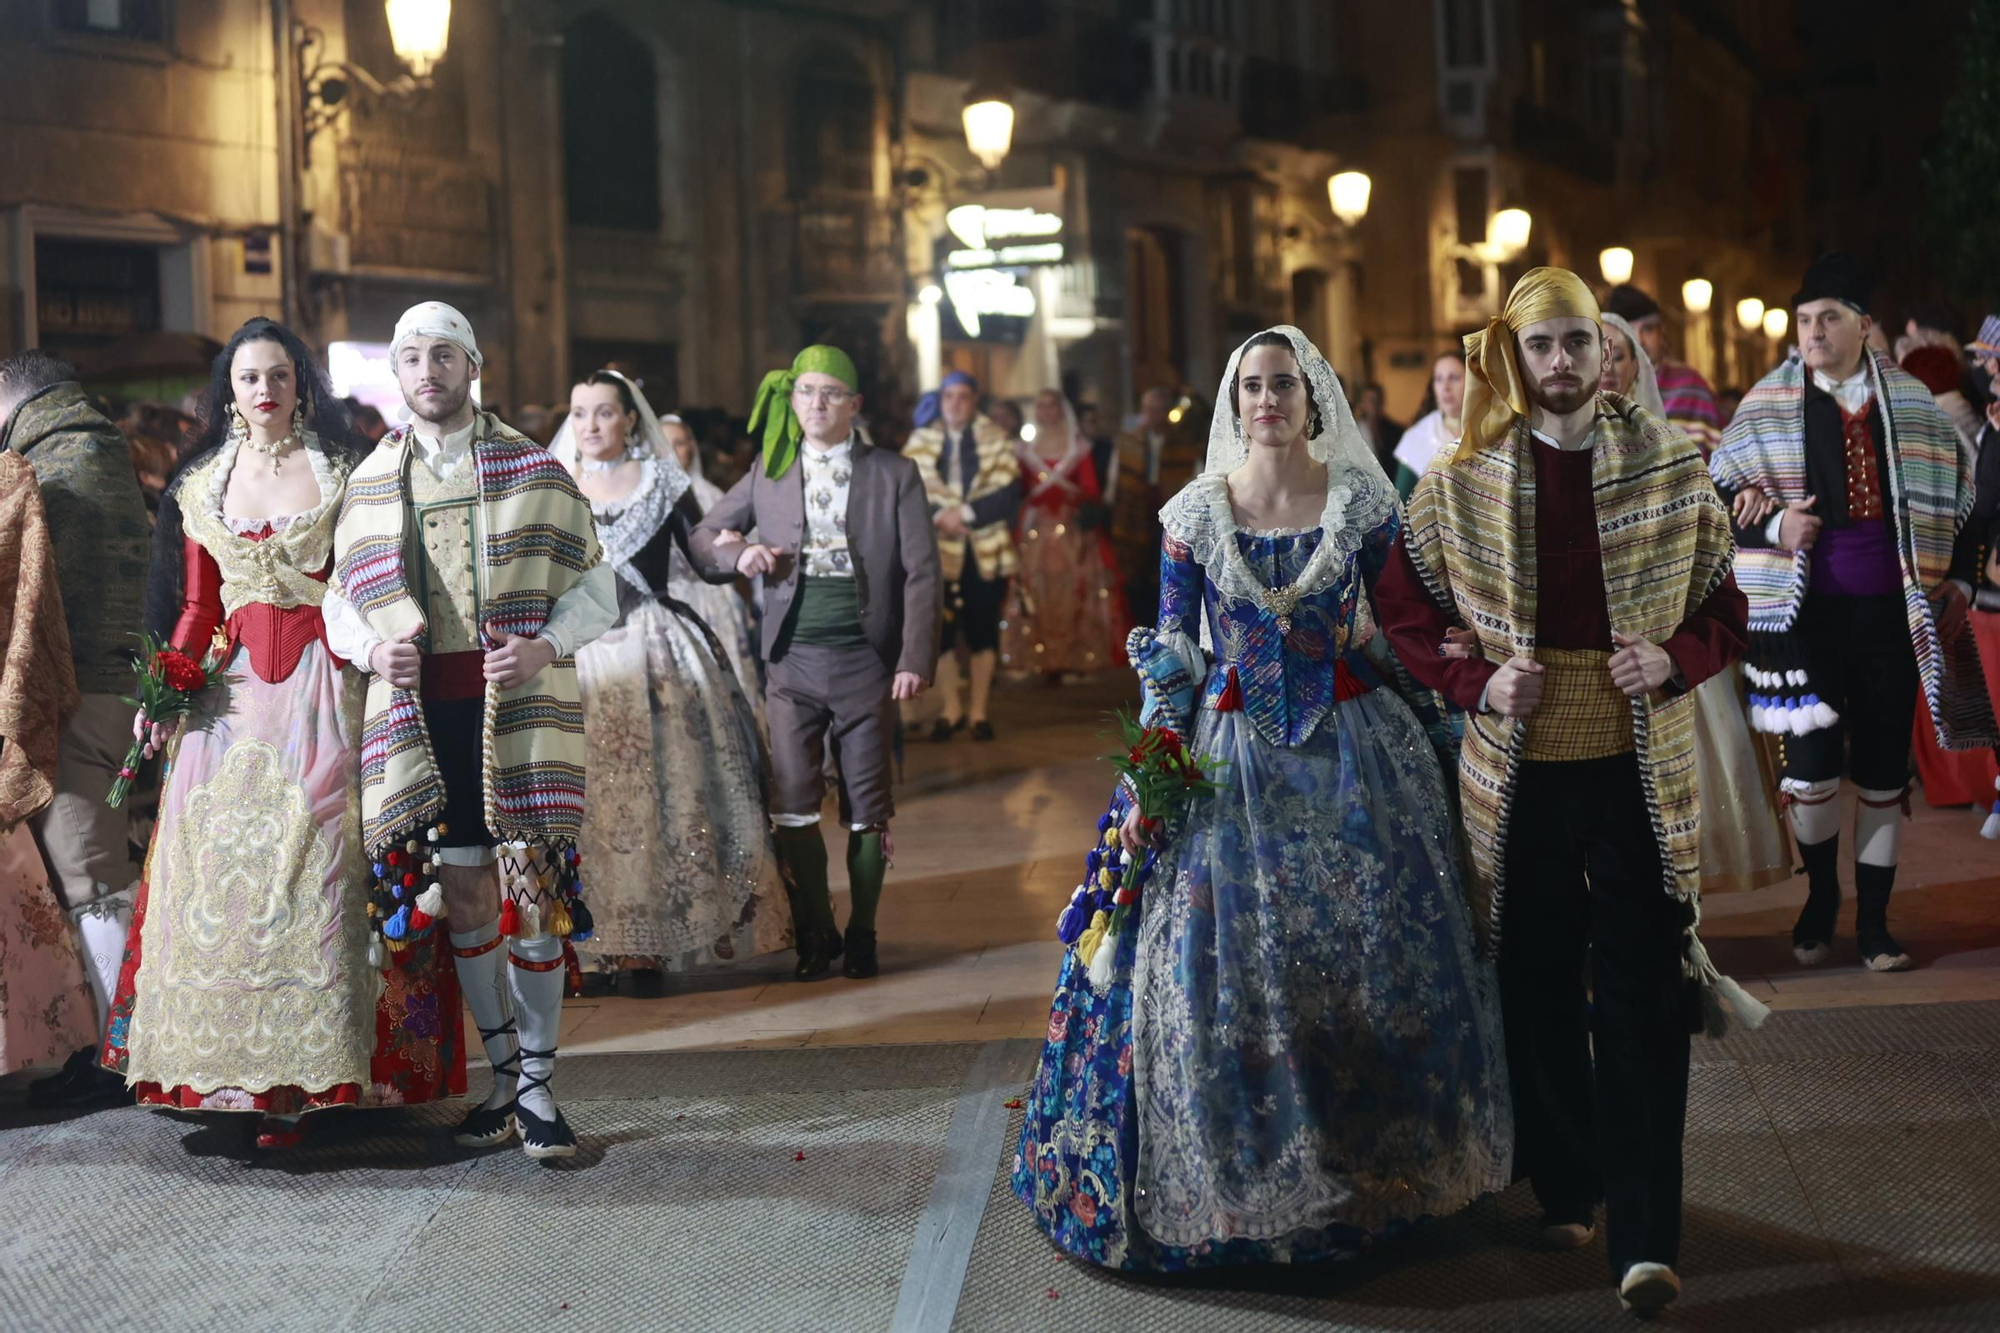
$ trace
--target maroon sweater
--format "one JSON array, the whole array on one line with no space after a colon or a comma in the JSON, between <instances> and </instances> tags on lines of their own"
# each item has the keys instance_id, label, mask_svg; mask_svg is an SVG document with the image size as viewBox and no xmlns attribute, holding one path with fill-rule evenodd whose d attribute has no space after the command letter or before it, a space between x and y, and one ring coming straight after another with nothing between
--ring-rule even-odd
<instances>
[{"instance_id":1,"label":"maroon sweater","mask_svg":"<svg viewBox=\"0 0 2000 1333\"><path fill-rule=\"evenodd\" d=\"M1538 645L1554 648L1617 651L1611 635L1592 485L1591 450L1561 451L1537 439L1533 450L1537 480ZM1480 657L1447 659L1437 655L1447 630L1455 624L1454 613L1434 603L1405 544L1399 541L1375 587L1377 615L1393 650L1412 675L1462 709L1476 712L1486 685L1499 666ZM1673 659L1679 676L1666 690L1692 689L1742 655L1747 641L1747 603L1730 574L1662 646Z\"/></svg>"}]
</instances>

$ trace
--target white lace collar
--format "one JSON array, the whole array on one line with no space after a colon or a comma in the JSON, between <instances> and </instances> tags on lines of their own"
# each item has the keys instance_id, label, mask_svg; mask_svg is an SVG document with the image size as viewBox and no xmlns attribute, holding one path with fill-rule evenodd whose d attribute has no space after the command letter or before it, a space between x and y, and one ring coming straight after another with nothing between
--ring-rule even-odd
<instances>
[{"instance_id":1,"label":"white lace collar","mask_svg":"<svg viewBox=\"0 0 2000 1333\"><path fill-rule=\"evenodd\" d=\"M675 467L670 475L660 467L656 458L648 455L640 460L641 476L633 491L614 503L591 502L591 510L598 523L598 532L603 554L623 581L648 597L655 591L631 563L659 531L674 505L691 484L685 472Z\"/></svg>"},{"instance_id":2,"label":"white lace collar","mask_svg":"<svg viewBox=\"0 0 2000 1333\"><path fill-rule=\"evenodd\" d=\"M343 489L331 462L326 456L317 434L302 431L299 453L306 458L312 470L320 495L318 503L299 513L259 521L269 521L276 527L283 518L285 526L310 527L328 507L339 500ZM237 438L225 438L209 471L208 493L203 499L204 509L229 531L232 520L223 510L228 484L244 443Z\"/></svg>"}]
</instances>

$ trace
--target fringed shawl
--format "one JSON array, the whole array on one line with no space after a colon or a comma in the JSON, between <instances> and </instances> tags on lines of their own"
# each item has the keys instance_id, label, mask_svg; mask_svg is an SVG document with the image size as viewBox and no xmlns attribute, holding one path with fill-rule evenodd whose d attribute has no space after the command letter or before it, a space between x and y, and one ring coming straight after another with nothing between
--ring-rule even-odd
<instances>
[{"instance_id":1,"label":"fringed shawl","mask_svg":"<svg viewBox=\"0 0 2000 1333\"><path fill-rule=\"evenodd\" d=\"M2000 743L1974 639L1968 632L1952 647L1940 644L1928 597L1948 575L1956 536L1973 506L1972 460L1927 387L1871 348L1864 359L1883 416L1896 541L1908 625L1925 695L1942 749L1972 749ZM1753 485L1783 504L1807 497L1804 403L1807 370L1796 349L1788 360L1765 376L1745 397L1708 465L1716 484L1733 491ZM1798 652L1784 653L1810 582L1810 555L1746 551L1738 558L1738 581L1750 603L1753 655L1775 653L1779 669L1801 667ZM1764 730L1797 730L1765 724Z\"/></svg>"},{"instance_id":2,"label":"fringed shawl","mask_svg":"<svg viewBox=\"0 0 2000 1333\"><path fill-rule=\"evenodd\" d=\"M901 454L916 464L932 505L952 508L1000 490L1022 478L1021 463L1010 435L982 414L972 423L978 468L971 487L961 494L955 478L948 482L939 467L947 436L942 421L911 432ZM1010 523L1003 520L974 529L971 535L972 553L981 577L995 580L1013 575L1018 566ZM942 577L948 582L962 578L963 546L958 542L939 542Z\"/></svg>"},{"instance_id":3,"label":"fringed shawl","mask_svg":"<svg viewBox=\"0 0 2000 1333\"><path fill-rule=\"evenodd\" d=\"M590 509L567 472L541 447L482 412L472 446L479 498L475 517L482 640L495 645L510 634L532 637L543 628L557 599L599 561L601 552ZM563 658L520 687L486 686L484 727L485 819L495 838L571 844L581 829L586 745L573 658ZM409 588L406 565L413 552L406 493L413 452L408 431L392 433L352 475L335 536L336 577L345 596L383 640L400 640L425 629L424 617ZM381 852L441 814L445 803L417 692L397 689L377 675L369 683L362 745L363 839L371 852Z\"/></svg>"},{"instance_id":4,"label":"fringed shawl","mask_svg":"<svg viewBox=\"0 0 2000 1333\"><path fill-rule=\"evenodd\" d=\"M0 722L0 831L45 809L53 795L60 728L80 703L66 619L60 597L54 551L35 472L19 455L0 451L0 571L11 578L0 586Z\"/></svg>"},{"instance_id":5,"label":"fringed shawl","mask_svg":"<svg viewBox=\"0 0 2000 1333\"><path fill-rule=\"evenodd\" d=\"M1661 643L1722 584L1729 572L1732 549L1728 520L1696 450L1675 427L1617 395L1601 394L1592 460L1593 488L1610 624L1615 631ZM1433 597L1476 631L1485 658L1494 662L1535 654L1537 622L1536 479L1529 426L1519 419L1509 437L1458 462L1441 453L1409 499L1406 543ZM1666 893L1692 900L1699 892L1699 806L1693 752L1693 695L1655 692L1631 702L1641 773L1660 851ZM1489 940L1498 942L1509 815L1527 730L1537 721L1490 714L1469 715L1459 765L1462 809L1474 866L1474 901L1483 901Z\"/></svg>"}]
</instances>

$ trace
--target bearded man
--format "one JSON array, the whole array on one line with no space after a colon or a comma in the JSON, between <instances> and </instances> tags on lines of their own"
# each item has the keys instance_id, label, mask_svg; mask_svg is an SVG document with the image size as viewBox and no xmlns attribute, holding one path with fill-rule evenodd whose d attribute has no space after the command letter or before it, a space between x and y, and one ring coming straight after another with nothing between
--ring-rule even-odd
<instances>
[{"instance_id":1,"label":"bearded man","mask_svg":"<svg viewBox=\"0 0 2000 1333\"><path fill-rule=\"evenodd\" d=\"M1415 677L1469 713L1459 762L1462 814L1489 935L1497 943L1502 1009L1516 1113L1517 1169L1532 1179L1547 1245L1573 1248L1593 1239L1597 1202L1605 1202L1612 1276L1628 1309L1654 1314L1678 1295L1682 1150L1692 1023L1706 982L1731 995L1695 939L1700 869L1691 690L1742 652L1746 608L1730 577L1728 520L1695 450L1679 430L1625 398L1597 390L1604 352L1598 308L1586 283L1565 269L1535 268L1520 278L1500 316L1467 339L1467 387L1460 444L1440 451L1410 498L1405 537L1376 587L1377 607L1397 656ZM1460 625L1473 631L1467 656L1448 656L1447 635Z\"/></svg>"},{"instance_id":2,"label":"bearded man","mask_svg":"<svg viewBox=\"0 0 2000 1333\"><path fill-rule=\"evenodd\" d=\"M589 926L568 894L584 796L585 749L573 654L615 623L615 575L602 556L590 509L565 469L541 447L470 401L483 362L471 326L459 310L428 301L406 311L396 326L391 358L411 421L387 436L351 476L334 537L334 575L323 607L332 651L370 674L362 739L362 837L380 876L418 878L403 856L433 867L446 910L457 974L493 1069L493 1091L455 1130L461 1147L493 1146L518 1134L531 1158L567 1157L577 1143L550 1090L565 981L565 938Z\"/></svg>"},{"instance_id":3,"label":"bearded man","mask_svg":"<svg viewBox=\"0 0 2000 1333\"><path fill-rule=\"evenodd\" d=\"M1782 787L1810 890L1792 934L1795 957L1809 967L1829 960L1841 903L1838 860L1843 769L1857 790L1854 828L1855 946L1870 971L1906 971L1914 961L1888 930L1887 910L1896 875L1910 779L1909 756L1919 690L1927 700L1939 748L1957 750L1994 745L1997 731L1975 640L1968 630L1968 600L1979 572L1978 542L1959 540L1975 501L1972 458L1929 389L1871 346L1870 283L1858 263L1843 254L1828 254L1811 265L1793 301L1799 347L1746 395L1710 465L1716 483L1737 511L1737 574L1751 598L1749 676L1752 726L1786 736Z\"/></svg>"},{"instance_id":4,"label":"bearded man","mask_svg":"<svg viewBox=\"0 0 2000 1333\"><path fill-rule=\"evenodd\" d=\"M944 622L936 677L942 708L931 738L942 742L967 725L975 742L995 739L988 708L999 659L1000 625L1010 579L1019 566L1011 527L1024 493L1015 438L978 409L978 385L971 375L956 370L945 376L938 391L920 401L903 456L916 464L929 497L945 589ZM963 647L970 681L969 703L960 703L958 652Z\"/></svg>"}]
</instances>

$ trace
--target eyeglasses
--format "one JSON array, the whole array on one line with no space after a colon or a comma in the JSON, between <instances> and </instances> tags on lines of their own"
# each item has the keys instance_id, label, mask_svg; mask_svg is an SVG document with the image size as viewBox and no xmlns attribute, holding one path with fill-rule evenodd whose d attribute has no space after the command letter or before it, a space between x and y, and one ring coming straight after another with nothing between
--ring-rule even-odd
<instances>
[{"instance_id":1,"label":"eyeglasses","mask_svg":"<svg viewBox=\"0 0 2000 1333\"><path fill-rule=\"evenodd\" d=\"M816 401L821 407L837 407L855 395L850 391L843 389L822 388L816 391L802 386L793 390L793 398L800 403L811 403Z\"/></svg>"}]
</instances>

